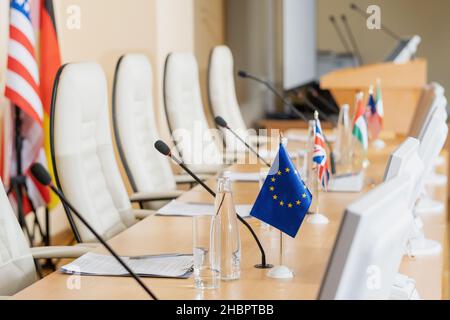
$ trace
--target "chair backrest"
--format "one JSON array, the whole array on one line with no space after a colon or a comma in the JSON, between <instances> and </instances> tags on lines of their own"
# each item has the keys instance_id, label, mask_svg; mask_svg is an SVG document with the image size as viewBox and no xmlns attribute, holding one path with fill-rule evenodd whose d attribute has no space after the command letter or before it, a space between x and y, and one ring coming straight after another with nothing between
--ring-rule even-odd
<instances>
[{"instance_id":1,"label":"chair backrest","mask_svg":"<svg viewBox=\"0 0 450 320\"><path fill-rule=\"evenodd\" d=\"M102 68L96 63L74 63L63 66L58 74L54 90L56 95L52 103L51 118L51 143L52 155L57 183L69 200L103 237L107 239L119 233L128 227L135 223L131 205L115 159L111 135L106 79ZM77 228L83 241L88 242L96 240L87 228L75 219Z\"/></svg>"},{"instance_id":2,"label":"chair backrest","mask_svg":"<svg viewBox=\"0 0 450 320\"><path fill-rule=\"evenodd\" d=\"M164 82L164 99L167 118L174 142L184 162L189 165L212 165L221 164L222 160L219 145L221 138L210 130L205 114L201 98L201 94L199 82L199 72L197 62L194 56L190 53L172 53L167 58L165 67Z\"/></svg>"},{"instance_id":3,"label":"chair backrest","mask_svg":"<svg viewBox=\"0 0 450 320\"><path fill-rule=\"evenodd\" d=\"M33 283L36 279L36 275L35 268L28 244L21 229L7 197L2 183L0 180L0 296L11 296Z\"/></svg>"},{"instance_id":4,"label":"chair backrest","mask_svg":"<svg viewBox=\"0 0 450 320\"><path fill-rule=\"evenodd\" d=\"M236 95L234 75L234 62L232 52L227 46L221 45L213 48L210 54L208 76L208 94L210 106L215 117L220 116L224 118L232 129L236 131L240 137L245 138L249 136L248 129L243 119ZM241 151L246 150L245 146L240 142L236 138L232 133L227 130L223 130L224 132L226 146L228 151L232 151L236 150Z\"/></svg>"},{"instance_id":5,"label":"chair backrest","mask_svg":"<svg viewBox=\"0 0 450 320\"><path fill-rule=\"evenodd\" d=\"M213 48L210 55L208 75L208 92L210 103L214 116L222 116L234 130L239 130L246 131L247 127L242 116L236 95L234 71L234 62L232 52L227 46L221 45Z\"/></svg>"},{"instance_id":6,"label":"chair backrest","mask_svg":"<svg viewBox=\"0 0 450 320\"><path fill-rule=\"evenodd\" d=\"M153 104L153 94L152 90L153 80L152 68L146 56L141 54L127 54L120 59L117 65L115 75L112 106L114 131L119 154L134 192L172 191L176 189L175 179L169 163L154 147L154 142L158 140L159 136L155 119L155 112Z\"/></svg>"}]
</instances>

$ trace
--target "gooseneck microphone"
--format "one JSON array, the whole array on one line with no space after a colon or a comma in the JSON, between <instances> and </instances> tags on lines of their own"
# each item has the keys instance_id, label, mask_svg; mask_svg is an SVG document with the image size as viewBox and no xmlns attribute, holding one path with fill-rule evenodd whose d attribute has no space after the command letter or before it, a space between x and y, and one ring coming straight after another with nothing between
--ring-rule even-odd
<instances>
[{"instance_id":1,"label":"gooseneck microphone","mask_svg":"<svg viewBox=\"0 0 450 320\"><path fill-rule=\"evenodd\" d=\"M267 161L262 158L256 150L255 150L248 144L233 130L229 127L227 123L222 117L219 116L215 118L215 122L218 126L228 130L240 141L254 154L256 155L259 160L263 162L266 166L270 168L271 166Z\"/></svg>"},{"instance_id":2,"label":"gooseneck microphone","mask_svg":"<svg viewBox=\"0 0 450 320\"><path fill-rule=\"evenodd\" d=\"M83 217L72 205L65 197L61 191L55 187L52 183L51 178L47 170L39 163L36 163L31 166L31 172L38 182L44 186L48 186L75 215L90 231L97 239L110 253L134 279L151 298L155 300L158 300L156 296L152 292L142 281L130 268L116 253L108 244Z\"/></svg>"},{"instance_id":3,"label":"gooseneck microphone","mask_svg":"<svg viewBox=\"0 0 450 320\"><path fill-rule=\"evenodd\" d=\"M392 38L398 41L400 41L404 40L404 39L383 24L381 22L381 29ZM369 16L368 13L365 12L359 7L354 3L351 3L349 7L360 15L365 19Z\"/></svg>"},{"instance_id":4,"label":"gooseneck microphone","mask_svg":"<svg viewBox=\"0 0 450 320\"><path fill-rule=\"evenodd\" d=\"M349 45L343 34L336 21L335 16L331 15L329 18L330 21L332 25L333 25L344 48L348 53L352 53L352 50L351 50Z\"/></svg>"},{"instance_id":5,"label":"gooseneck microphone","mask_svg":"<svg viewBox=\"0 0 450 320\"><path fill-rule=\"evenodd\" d=\"M198 178L196 174L191 171L184 163L184 162L174 156L166 143L160 140L157 140L154 145L155 149L159 151L161 154L170 158L183 169L198 183L213 197L216 198L216 193L200 179ZM236 213L238 220L243 224L244 224L249 231L256 242L258 246L261 253L261 264L254 265L257 269L268 269L274 267L271 265L266 263L266 255L263 247L256 234L250 225L241 217Z\"/></svg>"},{"instance_id":6,"label":"gooseneck microphone","mask_svg":"<svg viewBox=\"0 0 450 320\"><path fill-rule=\"evenodd\" d=\"M354 49L355 55L356 55L359 62L359 65L363 65L364 63L361 53L357 44L356 39L350 26L348 22L347 18L345 14L342 14L341 17L342 23L343 21L344 26L349 38L352 45Z\"/></svg>"},{"instance_id":7,"label":"gooseneck microphone","mask_svg":"<svg viewBox=\"0 0 450 320\"><path fill-rule=\"evenodd\" d=\"M308 120L305 115L292 105L292 103L288 101L267 81L265 81L250 74L245 71L240 70L239 72L238 70L238 76L242 78L247 78L262 84L272 92L284 105L289 107L291 111L304 121L308 123Z\"/></svg>"}]
</instances>

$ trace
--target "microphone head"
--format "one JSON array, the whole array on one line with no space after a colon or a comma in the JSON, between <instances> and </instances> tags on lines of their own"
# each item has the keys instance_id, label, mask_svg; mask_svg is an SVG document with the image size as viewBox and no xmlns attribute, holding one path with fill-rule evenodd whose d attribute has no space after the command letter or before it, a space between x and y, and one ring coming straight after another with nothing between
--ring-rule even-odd
<instances>
[{"instance_id":1,"label":"microphone head","mask_svg":"<svg viewBox=\"0 0 450 320\"><path fill-rule=\"evenodd\" d=\"M155 149L159 151L159 152L165 156L169 156L171 155L171 151L169 147L166 143L161 140L157 140L154 145Z\"/></svg>"},{"instance_id":2,"label":"microphone head","mask_svg":"<svg viewBox=\"0 0 450 320\"><path fill-rule=\"evenodd\" d=\"M342 21L347 21L347 18L345 14L342 14L341 17Z\"/></svg>"},{"instance_id":3,"label":"microphone head","mask_svg":"<svg viewBox=\"0 0 450 320\"><path fill-rule=\"evenodd\" d=\"M334 15L330 15L329 18L329 19L333 24L336 20L335 19L335 16Z\"/></svg>"},{"instance_id":4,"label":"microphone head","mask_svg":"<svg viewBox=\"0 0 450 320\"><path fill-rule=\"evenodd\" d=\"M245 71L242 70L238 71L238 76L242 78L246 78L248 77L248 73Z\"/></svg>"},{"instance_id":5,"label":"microphone head","mask_svg":"<svg viewBox=\"0 0 450 320\"><path fill-rule=\"evenodd\" d=\"M43 165L39 163L35 163L31 166L30 170L32 174L36 179L39 183L45 186L50 186L52 182L51 176L50 175Z\"/></svg>"},{"instance_id":6,"label":"microphone head","mask_svg":"<svg viewBox=\"0 0 450 320\"><path fill-rule=\"evenodd\" d=\"M215 119L215 123L219 126L223 128L228 128L227 122L221 117L219 116L218 115Z\"/></svg>"},{"instance_id":7,"label":"microphone head","mask_svg":"<svg viewBox=\"0 0 450 320\"><path fill-rule=\"evenodd\" d=\"M351 3L350 6L351 9L354 10L358 10L359 8L355 3Z\"/></svg>"}]
</instances>

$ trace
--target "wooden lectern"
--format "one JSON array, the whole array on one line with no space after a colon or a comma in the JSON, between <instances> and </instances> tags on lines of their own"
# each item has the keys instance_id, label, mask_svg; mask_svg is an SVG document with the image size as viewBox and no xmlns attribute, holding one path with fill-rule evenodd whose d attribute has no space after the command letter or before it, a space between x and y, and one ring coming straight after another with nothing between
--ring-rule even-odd
<instances>
[{"instance_id":1,"label":"wooden lectern","mask_svg":"<svg viewBox=\"0 0 450 320\"><path fill-rule=\"evenodd\" d=\"M351 116L353 113L356 92L364 91L366 100L370 84L375 86L378 78L381 80L385 114L384 121L384 130L403 134L407 134L420 98L422 89L427 83L427 61L422 59L417 60L402 64L386 63L370 65L355 68L351 68L335 71L326 75L321 78L320 84L322 88L330 90L339 105L350 104Z\"/></svg>"}]
</instances>

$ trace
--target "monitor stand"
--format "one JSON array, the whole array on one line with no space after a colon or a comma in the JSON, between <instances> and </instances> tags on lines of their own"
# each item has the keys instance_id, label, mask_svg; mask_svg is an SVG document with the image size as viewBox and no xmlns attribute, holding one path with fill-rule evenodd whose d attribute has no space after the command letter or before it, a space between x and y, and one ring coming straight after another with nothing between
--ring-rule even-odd
<instances>
[{"instance_id":1,"label":"monitor stand","mask_svg":"<svg viewBox=\"0 0 450 320\"><path fill-rule=\"evenodd\" d=\"M415 257L436 255L440 254L442 250L442 246L439 242L432 240L426 238L424 234L422 221L420 217L416 217L414 221L413 228L412 232L408 241L405 254L410 257Z\"/></svg>"},{"instance_id":2,"label":"monitor stand","mask_svg":"<svg viewBox=\"0 0 450 320\"><path fill-rule=\"evenodd\" d=\"M405 275L397 274L394 283L392 287L392 291L390 296L390 300L422 300L417 290L415 280Z\"/></svg>"}]
</instances>

